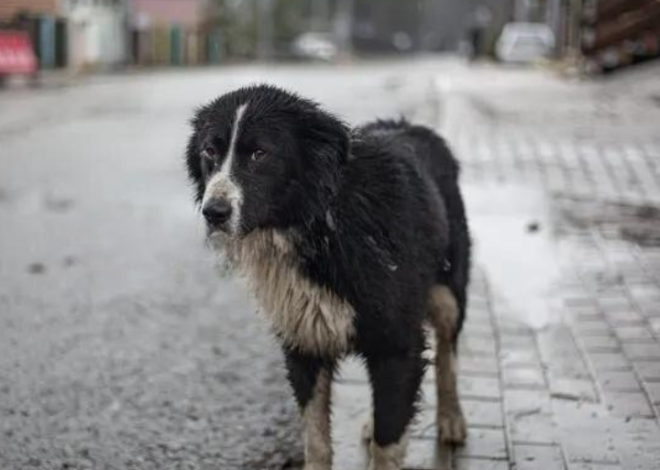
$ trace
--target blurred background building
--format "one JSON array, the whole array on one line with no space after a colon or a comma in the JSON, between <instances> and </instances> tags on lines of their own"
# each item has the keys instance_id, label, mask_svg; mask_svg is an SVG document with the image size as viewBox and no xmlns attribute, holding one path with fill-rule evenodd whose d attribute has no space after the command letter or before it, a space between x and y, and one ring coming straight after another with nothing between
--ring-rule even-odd
<instances>
[{"instance_id":1,"label":"blurred background building","mask_svg":"<svg viewBox=\"0 0 660 470\"><path fill-rule=\"evenodd\" d=\"M58 39L62 40L68 44L66 48L68 52L67 65L76 68L93 67L97 66L114 67L124 64L127 59L127 49L128 39L126 35L126 27L129 16L129 0L102 0L98 1L74 0L60 0L61 9L60 14L66 25L66 31Z\"/></svg>"},{"instance_id":2,"label":"blurred background building","mask_svg":"<svg viewBox=\"0 0 660 470\"><path fill-rule=\"evenodd\" d=\"M609 70L658 56L660 52L660 0L268 0L1 0L0 5L0 28L28 31L41 69L103 70L127 66L171 66L213 64L239 60L293 60L297 59L338 60L359 56L457 51L475 57L486 57L495 55L497 41L506 25L513 22L543 25L553 34L551 59L573 61L592 71Z\"/></svg>"},{"instance_id":3,"label":"blurred background building","mask_svg":"<svg viewBox=\"0 0 660 470\"><path fill-rule=\"evenodd\" d=\"M132 0L130 31L131 43L130 62L143 65L156 64L169 64L176 65L201 63L200 48L199 26L202 22L203 6L199 0Z\"/></svg>"}]
</instances>

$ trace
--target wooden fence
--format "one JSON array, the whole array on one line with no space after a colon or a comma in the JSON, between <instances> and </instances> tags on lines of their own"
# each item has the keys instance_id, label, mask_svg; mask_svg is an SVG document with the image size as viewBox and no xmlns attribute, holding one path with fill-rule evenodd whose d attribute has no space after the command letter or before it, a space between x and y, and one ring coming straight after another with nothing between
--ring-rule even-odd
<instances>
[{"instance_id":1,"label":"wooden fence","mask_svg":"<svg viewBox=\"0 0 660 470\"><path fill-rule=\"evenodd\" d=\"M222 56L222 34L218 28L207 28L185 29L177 25L159 25L148 29L140 30L132 30L131 35L131 46L132 64L142 66L164 66L169 65L174 66L208 64L220 63Z\"/></svg>"},{"instance_id":2,"label":"wooden fence","mask_svg":"<svg viewBox=\"0 0 660 470\"><path fill-rule=\"evenodd\" d=\"M582 44L582 51L584 55L591 64L601 70L609 70L625 66L637 62L660 56L660 0L599 0L585 10L583 21Z\"/></svg>"}]
</instances>

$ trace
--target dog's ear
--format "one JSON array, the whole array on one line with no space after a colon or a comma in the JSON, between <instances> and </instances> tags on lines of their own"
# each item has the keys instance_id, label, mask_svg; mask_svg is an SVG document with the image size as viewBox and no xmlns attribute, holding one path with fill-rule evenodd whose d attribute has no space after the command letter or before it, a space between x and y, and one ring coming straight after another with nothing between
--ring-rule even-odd
<instances>
[{"instance_id":1,"label":"dog's ear","mask_svg":"<svg viewBox=\"0 0 660 470\"><path fill-rule=\"evenodd\" d=\"M317 108L307 115L301 123L303 148L312 163L313 178L306 179L308 184L313 184L312 192L323 200L332 199L338 190L341 170L349 158L350 146L350 139L348 127L334 116Z\"/></svg>"},{"instance_id":2,"label":"dog's ear","mask_svg":"<svg viewBox=\"0 0 660 470\"><path fill-rule=\"evenodd\" d=\"M186 165L189 177L193 184L195 201L199 204L201 202L205 188L205 184L201 166L201 160L199 152L199 136L206 111L205 107L197 110L194 117L190 122L192 129L192 133L188 140L186 151Z\"/></svg>"},{"instance_id":3,"label":"dog's ear","mask_svg":"<svg viewBox=\"0 0 660 470\"><path fill-rule=\"evenodd\" d=\"M350 140L348 127L336 117L319 109L315 109L302 124L305 137L306 151L310 153L313 157L323 162L342 165L347 161L350 149Z\"/></svg>"}]
</instances>

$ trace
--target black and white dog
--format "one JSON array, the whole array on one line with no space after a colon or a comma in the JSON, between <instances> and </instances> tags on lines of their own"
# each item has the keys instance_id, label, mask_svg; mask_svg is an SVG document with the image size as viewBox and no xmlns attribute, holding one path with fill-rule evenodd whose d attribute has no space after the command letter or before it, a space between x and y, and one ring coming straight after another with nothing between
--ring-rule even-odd
<instances>
[{"instance_id":1,"label":"black and white dog","mask_svg":"<svg viewBox=\"0 0 660 470\"><path fill-rule=\"evenodd\" d=\"M302 412L306 470L330 470L332 463L330 428L330 385L339 360L351 353L364 357L373 390L373 423L369 430L370 470L399 470L403 464L407 432L416 411L425 364L422 354L426 346L424 324L434 326L437 342L436 358L438 435L442 442L460 443L465 439L466 427L457 395L454 357L456 342L465 315L470 251L470 242L462 198L458 186L458 165L441 139L430 130L401 121L380 121L352 130L315 103L274 87L262 85L229 92L197 111L187 150L187 166L207 225L211 243L221 249L234 268L245 276L282 344L290 381Z\"/></svg>"}]
</instances>

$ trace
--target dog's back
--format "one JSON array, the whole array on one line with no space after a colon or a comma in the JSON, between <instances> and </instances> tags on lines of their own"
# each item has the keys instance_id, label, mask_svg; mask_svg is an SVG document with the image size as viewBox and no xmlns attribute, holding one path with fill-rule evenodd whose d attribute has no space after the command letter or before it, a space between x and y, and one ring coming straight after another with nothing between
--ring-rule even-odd
<instances>
[{"instance_id":1,"label":"dog's back","mask_svg":"<svg viewBox=\"0 0 660 470\"><path fill-rule=\"evenodd\" d=\"M377 138L395 141L408 146L412 151L404 153L416 159L422 172L426 173L434 183L446 206L449 225L449 244L447 248L445 261L438 271L438 282L449 287L456 298L459 309L459 315L455 338L458 334L464 321L467 298L466 291L469 278L470 256L470 240L464 204L458 181L460 170L459 164L442 138L432 130L423 126L410 124L405 119L399 120L379 120L363 126L359 129L360 132Z\"/></svg>"}]
</instances>

